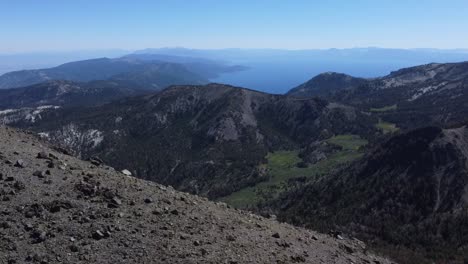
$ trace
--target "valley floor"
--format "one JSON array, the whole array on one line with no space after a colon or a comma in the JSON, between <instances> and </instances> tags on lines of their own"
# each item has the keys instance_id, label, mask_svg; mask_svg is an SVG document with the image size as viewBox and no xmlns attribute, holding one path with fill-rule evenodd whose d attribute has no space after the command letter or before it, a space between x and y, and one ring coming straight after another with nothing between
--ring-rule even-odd
<instances>
[{"instance_id":1,"label":"valley floor","mask_svg":"<svg viewBox=\"0 0 468 264\"><path fill-rule=\"evenodd\" d=\"M356 135L338 135L326 140L329 143L341 147L341 150L314 164L302 167L298 164L302 162L298 150L280 151L269 153L267 157L268 163L262 166L266 167L269 179L254 186L248 187L220 199L222 201L237 208L255 208L259 203L268 201L274 198L298 184L302 184L328 174L338 167L360 158L363 154L359 148L366 145L367 141Z\"/></svg>"}]
</instances>

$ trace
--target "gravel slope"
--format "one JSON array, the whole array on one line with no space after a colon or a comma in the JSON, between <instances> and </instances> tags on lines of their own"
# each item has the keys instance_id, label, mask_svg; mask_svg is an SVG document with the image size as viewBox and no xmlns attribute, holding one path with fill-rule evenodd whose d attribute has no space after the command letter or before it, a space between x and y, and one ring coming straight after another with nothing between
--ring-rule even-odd
<instances>
[{"instance_id":1,"label":"gravel slope","mask_svg":"<svg viewBox=\"0 0 468 264\"><path fill-rule=\"evenodd\" d=\"M392 263L385 259L374 256L366 251L363 243L357 240L321 234L280 223L245 212L228 208L223 204L216 204L203 198L175 191L171 188L127 176L95 160L91 162L79 160L51 148L34 136L6 127L0 127L0 263L298 263Z\"/></svg>"}]
</instances>

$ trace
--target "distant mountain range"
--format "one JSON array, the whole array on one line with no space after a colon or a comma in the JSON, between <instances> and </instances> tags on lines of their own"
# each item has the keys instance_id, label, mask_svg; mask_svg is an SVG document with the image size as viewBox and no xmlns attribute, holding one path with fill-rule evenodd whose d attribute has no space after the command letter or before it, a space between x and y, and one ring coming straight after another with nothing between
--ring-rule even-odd
<instances>
[{"instance_id":1,"label":"distant mountain range","mask_svg":"<svg viewBox=\"0 0 468 264\"><path fill-rule=\"evenodd\" d=\"M9 72L23 70L48 68L53 67L70 62L104 57L113 58L120 57L130 53L128 50L111 49L107 50L83 50L61 51L42 51L34 52L12 53L0 54L0 75Z\"/></svg>"},{"instance_id":2,"label":"distant mountain range","mask_svg":"<svg viewBox=\"0 0 468 264\"><path fill-rule=\"evenodd\" d=\"M247 70L222 75L209 81L223 83L241 87L245 87L269 93L282 94L287 92L290 88L298 86L312 76L325 72L339 72L363 78L372 78L387 75L393 70L431 63L444 63L468 61L468 52L464 50L411 49L401 49L371 48L328 49L294 50L266 49L230 49L208 50L177 48L147 49L135 52L137 53L174 55L205 58L215 60L221 60L240 65L247 66Z\"/></svg>"},{"instance_id":3,"label":"distant mountain range","mask_svg":"<svg viewBox=\"0 0 468 264\"><path fill-rule=\"evenodd\" d=\"M170 55L147 53L149 54L135 53L121 57L124 59L133 59L143 61L160 61L172 63L182 64L189 70L205 78L210 79L218 77L220 74L231 73L245 70L249 69L247 67L240 65L231 65L229 61L223 60L214 60L208 59L201 57L191 57L176 55Z\"/></svg>"},{"instance_id":4,"label":"distant mountain range","mask_svg":"<svg viewBox=\"0 0 468 264\"><path fill-rule=\"evenodd\" d=\"M245 87L269 93L282 94L304 82L312 76L325 72L339 72L363 78L372 78L386 75L396 69L437 62L442 63L468 61L468 54L467 50L408 49L366 48L297 50L261 49L222 49L216 50L176 48L162 48L160 49L147 49L134 52L124 51L100 51L89 52L79 51L72 53L46 53L0 55L0 75L3 67L13 70L45 68L88 58L97 58L102 57L119 58L128 56L145 60L143 57L152 56L154 60L182 64L186 65L188 70L199 75L212 82L228 84L240 87ZM229 67L219 71L218 65L228 66ZM210 69L213 62L218 70ZM196 67L192 67L195 60L203 64L197 63ZM42 66L47 61L46 67ZM241 65L240 69L237 65Z\"/></svg>"},{"instance_id":5,"label":"distant mountain range","mask_svg":"<svg viewBox=\"0 0 468 264\"><path fill-rule=\"evenodd\" d=\"M116 59L101 58L67 63L53 68L34 70L26 70L7 73L0 77L0 89L23 87L51 80L63 80L81 82L85 82L97 80L113 80L126 81L145 89L160 90L170 85L181 84L203 84L208 83L208 79L222 73L234 71L243 70L244 68L240 66L228 66L224 64L204 59L188 58L173 56L141 55L126 56Z\"/></svg>"},{"instance_id":6,"label":"distant mountain range","mask_svg":"<svg viewBox=\"0 0 468 264\"><path fill-rule=\"evenodd\" d=\"M362 60L377 61L381 60L390 61L412 61L415 63L428 60L439 61L461 61L468 58L468 50L464 49L452 49L448 50L440 49L398 49L371 47L365 48L356 48L338 49L334 48L328 49L308 49L296 50L274 49L241 49L237 48L223 49L199 49L177 48L151 48L135 51L134 54L154 54L175 56L196 57L217 60L243 61L248 60L255 60L261 58L267 59L272 59L276 56L281 56L281 60L286 61L295 60L299 58L311 61L332 61L346 59L350 61L357 59Z\"/></svg>"}]
</instances>

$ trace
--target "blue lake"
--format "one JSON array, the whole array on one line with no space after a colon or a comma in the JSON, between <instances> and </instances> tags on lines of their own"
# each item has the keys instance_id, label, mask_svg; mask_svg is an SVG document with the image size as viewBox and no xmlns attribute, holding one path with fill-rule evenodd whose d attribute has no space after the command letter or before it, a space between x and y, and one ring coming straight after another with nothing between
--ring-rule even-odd
<instances>
[{"instance_id":1,"label":"blue lake","mask_svg":"<svg viewBox=\"0 0 468 264\"><path fill-rule=\"evenodd\" d=\"M352 63L348 62L344 63L339 61L333 62L309 62L295 61L291 62L279 61L271 61L267 62L241 63L241 65L248 66L248 70L224 74L210 81L215 82L222 83L272 93L282 94L321 73L331 71L345 73L353 76L371 78L386 75L393 71L403 67L413 66L405 63L394 63L368 62L364 63L360 62Z\"/></svg>"}]
</instances>

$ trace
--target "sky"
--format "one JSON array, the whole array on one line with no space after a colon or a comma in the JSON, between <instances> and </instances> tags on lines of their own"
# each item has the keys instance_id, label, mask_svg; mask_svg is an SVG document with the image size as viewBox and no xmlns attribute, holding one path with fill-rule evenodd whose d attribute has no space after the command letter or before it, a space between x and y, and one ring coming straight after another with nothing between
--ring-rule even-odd
<instances>
[{"instance_id":1,"label":"sky","mask_svg":"<svg viewBox=\"0 0 468 264\"><path fill-rule=\"evenodd\" d=\"M394 48L438 48L443 49L468 48L468 0L340 0L317 1L313 0L131 0L0 0L0 53L16 53L21 52L113 49L137 50L147 48L170 47L182 47L207 49L234 48L324 49L333 48L373 47Z\"/></svg>"}]
</instances>

